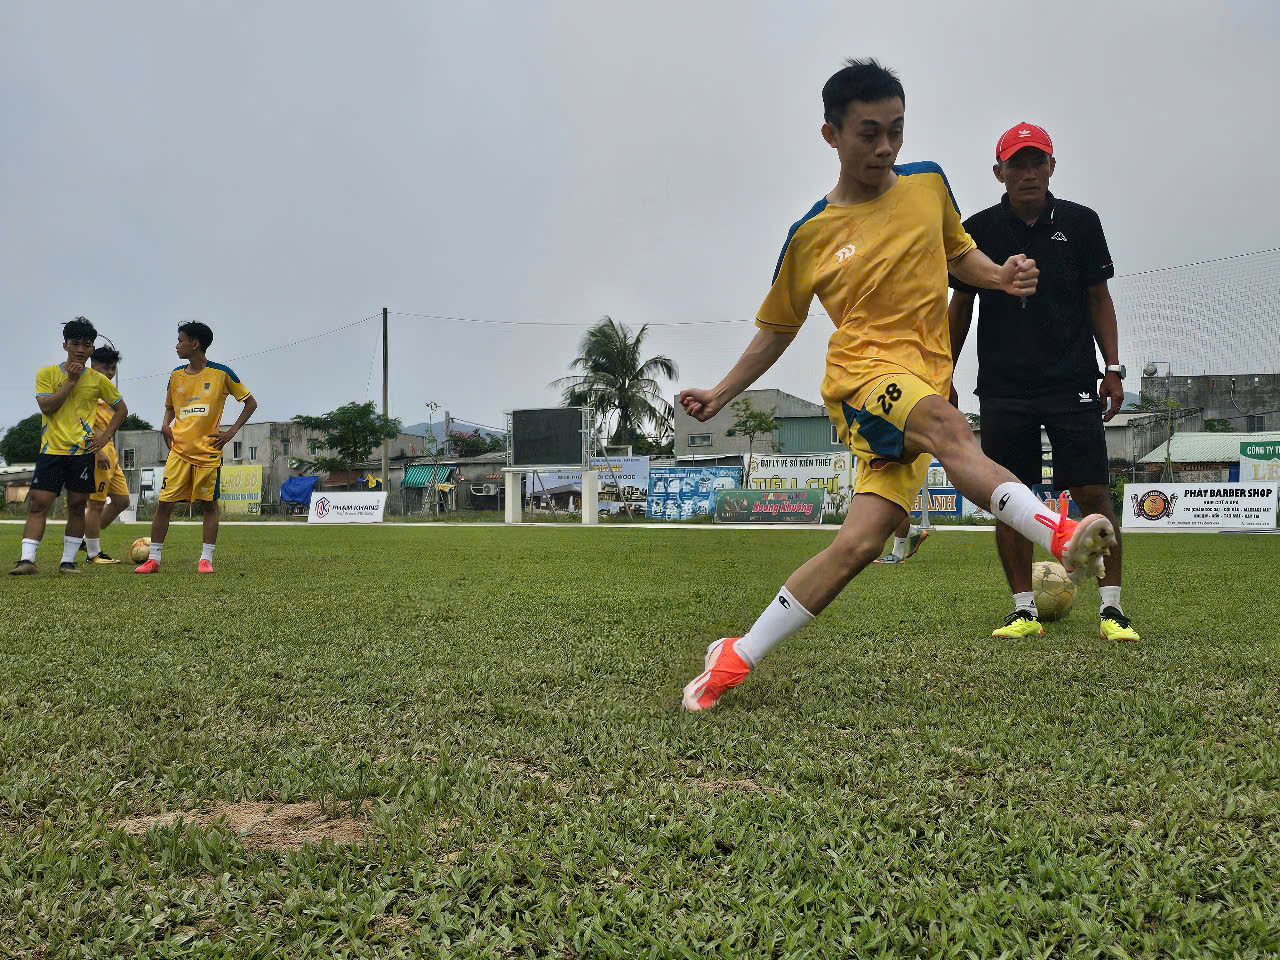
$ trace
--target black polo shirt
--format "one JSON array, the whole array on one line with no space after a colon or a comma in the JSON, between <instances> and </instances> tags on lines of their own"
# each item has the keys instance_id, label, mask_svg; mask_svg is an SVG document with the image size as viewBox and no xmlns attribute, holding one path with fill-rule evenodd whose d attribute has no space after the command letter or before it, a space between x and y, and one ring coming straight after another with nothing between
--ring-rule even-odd
<instances>
[{"instance_id":1,"label":"black polo shirt","mask_svg":"<svg viewBox=\"0 0 1280 960\"><path fill-rule=\"evenodd\" d=\"M1047 209L1031 227L1011 213L1006 193L1000 203L972 215L963 224L982 252L999 265L1019 252L1035 260L1040 272L1037 289L1023 307L1020 299L998 290L978 289L951 277L949 286L958 291L977 294L979 307L977 337L978 375L976 394L986 397L1013 397L1071 391L1096 390L1099 373L1086 289L1114 277L1114 269L1099 217L1091 208L1049 195Z\"/></svg>"}]
</instances>

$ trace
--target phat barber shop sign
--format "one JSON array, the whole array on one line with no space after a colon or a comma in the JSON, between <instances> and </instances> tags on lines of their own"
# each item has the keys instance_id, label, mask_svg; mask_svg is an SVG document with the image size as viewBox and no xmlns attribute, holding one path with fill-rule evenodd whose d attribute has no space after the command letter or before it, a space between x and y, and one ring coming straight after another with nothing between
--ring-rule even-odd
<instances>
[{"instance_id":1,"label":"phat barber shop sign","mask_svg":"<svg viewBox=\"0 0 1280 960\"><path fill-rule=\"evenodd\" d=\"M1123 527L1127 529L1274 529L1276 525L1277 484L1193 484L1131 483L1125 485Z\"/></svg>"}]
</instances>

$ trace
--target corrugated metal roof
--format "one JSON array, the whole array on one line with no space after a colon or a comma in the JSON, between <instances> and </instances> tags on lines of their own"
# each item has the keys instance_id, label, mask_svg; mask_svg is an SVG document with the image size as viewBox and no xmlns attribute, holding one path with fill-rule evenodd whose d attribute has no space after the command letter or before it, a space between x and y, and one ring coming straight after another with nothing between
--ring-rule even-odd
<instances>
[{"instance_id":1,"label":"corrugated metal roof","mask_svg":"<svg viewBox=\"0 0 1280 960\"><path fill-rule=\"evenodd\" d=\"M1238 462L1240 458L1240 444L1246 442L1280 441L1280 430L1250 433L1234 432L1193 432L1175 433L1172 438L1172 461L1184 463L1211 463ZM1166 444L1162 443L1150 453L1141 459L1140 463L1163 463L1166 458Z\"/></svg>"},{"instance_id":2,"label":"corrugated metal roof","mask_svg":"<svg viewBox=\"0 0 1280 960\"><path fill-rule=\"evenodd\" d=\"M416 464L406 467L402 487L423 488L430 486L434 483L438 485L447 481L453 469L453 464Z\"/></svg>"}]
</instances>

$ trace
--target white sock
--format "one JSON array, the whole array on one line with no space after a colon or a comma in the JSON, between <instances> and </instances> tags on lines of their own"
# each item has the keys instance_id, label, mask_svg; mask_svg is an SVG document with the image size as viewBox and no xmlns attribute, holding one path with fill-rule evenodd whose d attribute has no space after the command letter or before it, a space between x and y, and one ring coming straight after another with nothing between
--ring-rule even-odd
<instances>
[{"instance_id":1,"label":"white sock","mask_svg":"<svg viewBox=\"0 0 1280 960\"><path fill-rule=\"evenodd\" d=\"M40 541L38 540L24 538L21 542L21 559L25 561L35 562L36 556Z\"/></svg>"},{"instance_id":2,"label":"white sock","mask_svg":"<svg viewBox=\"0 0 1280 960\"><path fill-rule=\"evenodd\" d=\"M748 633L736 642L734 651L754 669L777 644L793 635L814 619L814 615L804 608L784 586L775 599L762 613Z\"/></svg>"},{"instance_id":3,"label":"white sock","mask_svg":"<svg viewBox=\"0 0 1280 960\"><path fill-rule=\"evenodd\" d=\"M1030 489L1014 480L998 485L991 495L990 512L998 519L1012 527L1028 539L1046 549L1050 550L1053 534L1059 520Z\"/></svg>"},{"instance_id":4,"label":"white sock","mask_svg":"<svg viewBox=\"0 0 1280 960\"><path fill-rule=\"evenodd\" d=\"M1034 591L1027 591L1013 594L1014 610L1028 610L1034 615L1038 617L1038 611L1035 602L1034 595Z\"/></svg>"},{"instance_id":5,"label":"white sock","mask_svg":"<svg viewBox=\"0 0 1280 960\"><path fill-rule=\"evenodd\" d=\"M207 543L202 543L201 559L211 562L214 554L215 544Z\"/></svg>"},{"instance_id":6,"label":"white sock","mask_svg":"<svg viewBox=\"0 0 1280 960\"><path fill-rule=\"evenodd\" d=\"M163 542L157 542L153 541L150 545L149 550L149 559L159 563L161 560L163 546Z\"/></svg>"},{"instance_id":7,"label":"white sock","mask_svg":"<svg viewBox=\"0 0 1280 960\"><path fill-rule=\"evenodd\" d=\"M894 537L893 555L900 559L905 559L908 537Z\"/></svg>"},{"instance_id":8,"label":"white sock","mask_svg":"<svg viewBox=\"0 0 1280 960\"><path fill-rule=\"evenodd\" d=\"M64 535L64 548L61 563L73 563L82 541L83 537L72 537Z\"/></svg>"},{"instance_id":9,"label":"white sock","mask_svg":"<svg viewBox=\"0 0 1280 960\"><path fill-rule=\"evenodd\" d=\"M1115 607L1123 613L1120 601L1121 586L1101 586L1100 591L1101 597L1100 610L1109 607Z\"/></svg>"},{"instance_id":10,"label":"white sock","mask_svg":"<svg viewBox=\"0 0 1280 960\"><path fill-rule=\"evenodd\" d=\"M86 547L87 555L91 558L98 555L101 551L100 538L88 538L86 537L84 541Z\"/></svg>"}]
</instances>

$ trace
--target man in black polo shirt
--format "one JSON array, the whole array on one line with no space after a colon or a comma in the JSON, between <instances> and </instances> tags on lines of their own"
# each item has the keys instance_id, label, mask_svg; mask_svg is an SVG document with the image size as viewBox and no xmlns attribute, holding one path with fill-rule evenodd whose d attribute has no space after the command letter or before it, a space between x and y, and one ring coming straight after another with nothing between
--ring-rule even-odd
<instances>
[{"instance_id":1,"label":"man in black polo shirt","mask_svg":"<svg viewBox=\"0 0 1280 960\"><path fill-rule=\"evenodd\" d=\"M1041 426L1047 432L1053 451L1054 487L1068 490L1085 514L1100 513L1112 522L1118 536L1101 581L1100 635L1105 639L1135 641L1139 639L1120 605L1121 551L1119 528L1108 489L1107 455L1103 424L1123 406L1125 368L1119 364L1117 319L1106 283L1115 273L1099 218L1091 208L1054 197L1047 189L1056 164L1050 135L1035 124L1021 123L1005 132L997 142L994 175L1007 191L998 204L972 215L963 224L982 252L998 263L1019 252L1035 260L1041 274L1034 296L1019 298L994 290L978 290L952 277L949 316L953 357L959 357L969 332L975 295L980 298L977 352L982 451L1029 486L1041 482ZM997 545L1014 598L1014 611L992 635L1009 639L1042 634L1032 592L1032 543L1009 526L997 524ZM1097 369L1095 342L1106 364L1105 375Z\"/></svg>"}]
</instances>

